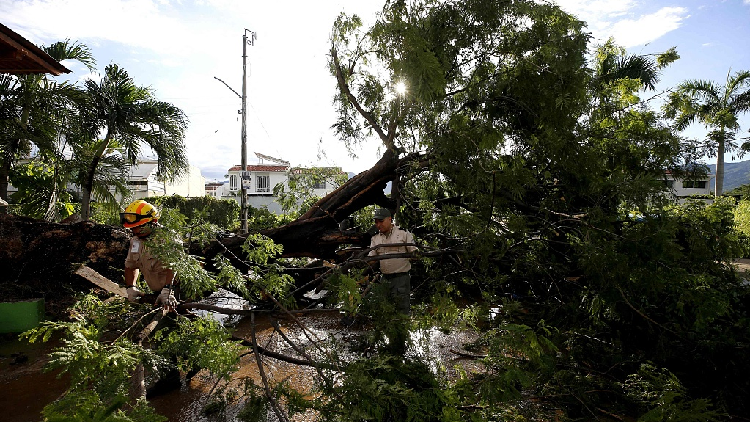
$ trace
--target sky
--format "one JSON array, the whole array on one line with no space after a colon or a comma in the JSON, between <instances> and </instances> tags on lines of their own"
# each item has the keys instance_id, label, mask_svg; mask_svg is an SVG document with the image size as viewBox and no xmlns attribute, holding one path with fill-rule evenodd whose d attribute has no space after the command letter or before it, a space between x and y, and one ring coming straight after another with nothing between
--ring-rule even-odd
<instances>
[{"instance_id":1,"label":"sky","mask_svg":"<svg viewBox=\"0 0 750 422\"><path fill-rule=\"evenodd\" d=\"M330 128L335 121L333 98L337 84L326 68L332 23L341 12L359 15L365 23L372 23L384 3L373 0L280 0L276 1L230 0L1 0L0 21L39 46L67 39L88 45L97 61L97 74L113 62L126 69L138 85L150 87L158 99L179 106L191 120L185 139L190 164L200 168L207 181L222 180L228 169L241 162L241 100L232 90L242 93L243 34L253 32L258 36L252 46L247 46L247 164L257 163L256 153L283 159L295 166L336 166L355 174L370 168L380 156L379 141L372 140L350 154ZM594 43L603 43L610 37L633 54L653 54L675 47L681 58L663 72L657 94L689 79L710 80L723 86L730 71L750 70L750 0L558 0L560 7L586 21ZM95 76L77 62L63 62L74 73L68 77L75 82ZM742 136L748 136L750 117L742 118ZM687 136L702 137L700 127L689 128ZM231 89L215 78L223 80Z\"/></svg>"}]
</instances>

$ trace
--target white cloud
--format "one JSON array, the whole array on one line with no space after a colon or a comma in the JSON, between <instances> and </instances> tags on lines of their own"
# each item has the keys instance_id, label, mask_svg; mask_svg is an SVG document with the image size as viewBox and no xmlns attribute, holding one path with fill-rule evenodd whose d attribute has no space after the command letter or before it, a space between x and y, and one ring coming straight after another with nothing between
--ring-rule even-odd
<instances>
[{"instance_id":1,"label":"white cloud","mask_svg":"<svg viewBox=\"0 0 750 422\"><path fill-rule=\"evenodd\" d=\"M655 13L642 16L635 20L622 20L613 24L611 31L611 35L616 39L617 43L625 47L631 47L639 45L647 44L680 27L683 21L689 17L687 9L682 7L664 7Z\"/></svg>"},{"instance_id":2,"label":"white cloud","mask_svg":"<svg viewBox=\"0 0 750 422\"><path fill-rule=\"evenodd\" d=\"M669 32L679 28L683 21L689 17L687 8L681 7L664 7L651 14L636 14L645 7L633 0L616 1L606 0L560 0L556 3L564 10L576 16L587 23L588 28L597 42L603 42L613 36L617 44L626 47L631 47L648 43L655 40Z\"/></svg>"},{"instance_id":3,"label":"white cloud","mask_svg":"<svg viewBox=\"0 0 750 422\"><path fill-rule=\"evenodd\" d=\"M589 22L609 19L626 14L637 5L634 0L611 1L612 0L559 0L555 2L563 9L579 17L579 19Z\"/></svg>"},{"instance_id":4,"label":"white cloud","mask_svg":"<svg viewBox=\"0 0 750 422\"><path fill-rule=\"evenodd\" d=\"M211 41L202 39L201 34L205 28L185 18L183 10L164 0L17 0L3 3L0 7L0 15L4 15L4 23L14 28L35 43L40 43L44 40L83 39L90 45L104 41L110 41L141 50L145 49L166 55L187 56L197 48L204 48Z\"/></svg>"},{"instance_id":5,"label":"white cloud","mask_svg":"<svg viewBox=\"0 0 750 422\"><path fill-rule=\"evenodd\" d=\"M92 80L96 82L97 83L101 82L103 75L97 72L89 72L78 76L77 82L82 82L88 80Z\"/></svg>"}]
</instances>

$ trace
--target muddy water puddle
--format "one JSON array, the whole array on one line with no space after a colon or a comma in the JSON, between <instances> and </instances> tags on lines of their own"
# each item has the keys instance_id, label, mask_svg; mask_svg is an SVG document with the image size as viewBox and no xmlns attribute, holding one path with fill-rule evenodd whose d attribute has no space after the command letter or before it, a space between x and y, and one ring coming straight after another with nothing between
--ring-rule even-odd
<instances>
[{"instance_id":1,"label":"muddy water puddle","mask_svg":"<svg viewBox=\"0 0 750 422\"><path fill-rule=\"evenodd\" d=\"M21 341L14 335L5 334L0 339L0 422L14 422L39 421L41 409L47 404L55 400L65 391L68 381L67 377L58 378L59 371L43 372L43 368L48 360L47 356L54 344L29 344L26 340Z\"/></svg>"},{"instance_id":2,"label":"muddy water puddle","mask_svg":"<svg viewBox=\"0 0 750 422\"><path fill-rule=\"evenodd\" d=\"M318 362L346 361L361 358L361 354L351 352L349 348L363 332L340 324L341 315L336 311L316 312L304 314L278 315L256 314L255 327L249 318L242 319L232 331L236 337L250 340L254 330L258 345L268 350L297 359L304 359L272 326L276 320L285 336L304 351L309 357ZM208 379L204 373L200 373L194 379L184 382L181 389L149 400L160 414L167 415L171 422L235 421L241 406L229 404L226 408L224 414L219 417L206 416L202 410L210 403L209 391L215 387L215 380ZM412 332L413 347L406 354L430 362L436 371L438 366L444 369L449 377L457 375L456 365L469 372L483 370L480 363L460 357L455 351L461 349L464 344L476 338L468 332L459 331L448 334L433 330ZM271 386L283 381L298 391L309 396L315 395L316 370L308 366L302 366L263 356L263 370ZM239 389L246 380L258 386L263 385L255 355L248 346L247 353L241 358L239 371L235 375L231 385ZM311 412L291 418L296 422L316 420L316 415ZM272 411L268 409L268 421L277 420ZM334 350L336 355L329 355Z\"/></svg>"},{"instance_id":3,"label":"muddy water puddle","mask_svg":"<svg viewBox=\"0 0 750 422\"><path fill-rule=\"evenodd\" d=\"M203 410L212 403L211 392L222 387L242 391L245 383L249 382L257 386L263 385L256 357L252 352L252 347L247 346L240 359L239 368L230 383L217 382L203 370L190 380L184 380L181 389L151 398L150 402L159 413L168 417L171 422L234 421L242 406L238 403L228 403L222 412L217 415L207 416ZM289 339L307 349L314 349L312 343L324 342L329 334L334 334L338 328L339 312L317 312L312 316L299 313L292 318L286 315L271 316L266 313L257 313L254 323L249 317L241 319L232 330L235 337L250 341L254 331L257 344L267 350L297 359L304 359L274 330L274 322L278 322L279 327ZM265 356L261 358L264 373L270 386L284 381L292 388L305 394L311 394L316 374L313 368L285 362ZM313 414L295 416L294 421L315 421ZM273 413L268 410L269 421L275 420ZM312 350L309 356L317 359L316 353ZM295 322L295 318L304 326L304 330Z\"/></svg>"},{"instance_id":4,"label":"muddy water puddle","mask_svg":"<svg viewBox=\"0 0 750 422\"><path fill-rule=\"evenodd\" d=\"M247 317L235 322L232 332L236 337L251 340L254 331L258 345L270 351L297 359L305 359L273 328L276 321L285 336L313 360L321 362L332 362L334 358L330 353L336 351L336 359L351 360L363 357L358 353L351 352L350 347L363 332L340 324L340 314L336 311L312 311L308 313L280 314L256 313L254 321ZM0 340L0 410L0 421L39 421L42 408L60 396L67 386L67 379L56 379L56 373L43 373L42 368L54 343L31 344L8 337ZM217 413L207 416L203 410L217 397L210 393L222 388L242 391L246 382L259 386L263 385L256 358L249 345L240 360L239 369L230 382L218 382L203 370L188 381L183 376L181 387L150 398L150 402L159 414L168 417L170 422L193 422L236 421L242 405L230 401ZM477 362L463 360L452 350L459 350L464 343L472 340L472 336L465 332L455 332L447 335L436 330L427 332L412 332L412 342L416 345L407 353L447 369L449 374L454 373L453 367L459 364L469 371L481 369ZM314 368L263 356L261 359L264 373L270 386L284 381L291 387L304 394L313 395L317 373ZM315 421L316 415L312 413L294 416L293 421ZM276 420L272 412L268 410L268 421Z\"/></svg>"}]
</instances>

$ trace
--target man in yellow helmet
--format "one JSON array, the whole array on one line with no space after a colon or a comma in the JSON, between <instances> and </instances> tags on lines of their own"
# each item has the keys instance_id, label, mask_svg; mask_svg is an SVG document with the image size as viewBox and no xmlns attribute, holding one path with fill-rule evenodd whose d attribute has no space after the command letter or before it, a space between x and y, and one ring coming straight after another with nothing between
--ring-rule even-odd
<instances>
[{"instance_id":1,"label":"man in yellow helmet","mask_svg":"<svg viewBox=\"0 0 750 422\"><path fill-rule=\"evenodd\" d=\"M155 304L161 304L166 310L174 310L178 303L174 294L174 287L177 283L175 279L175 273L162 262L151 254L146 246L145 241L158 227L159 211L151 204L142 200L136 200L127 207L120 215L123 226L130 229L134 235L131 239L128 254L125 261L124 280L126 286L129 301L136 302L144 294L134 285L140 270L151 291L160 292Z\"/></svg>"}]
</instances>

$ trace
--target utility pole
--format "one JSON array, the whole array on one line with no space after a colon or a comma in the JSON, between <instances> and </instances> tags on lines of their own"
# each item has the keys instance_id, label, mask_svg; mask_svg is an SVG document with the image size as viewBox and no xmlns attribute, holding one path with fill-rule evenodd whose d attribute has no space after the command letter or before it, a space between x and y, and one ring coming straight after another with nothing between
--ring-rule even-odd
<instances>
[{"instance_id":1,"label":"utility pole","mask_svg":"<svg viewBox=\"0 0 750 422\"><path fill-rule=\"evenodd\" d=\"M246 109L246 79L247 67L246 63L247 55L247 44L253 46L258 34L245 28L243 35L243 70L242 91L241 95L225 82L214 75L214 78L223 84L239 97L241 98L241 107L240 114L242 115L241 138L241 161L240 184L240 190L241 198L240 202L241 208L241 233L248 234L247 213L248 215L247 191L251 186L251 181L247 167L247 159L246 118L247 114Z\"/></svg>"},{"instance_id":2,"label":"utility pole","mask_svg":"<svg viewBox=\"0 0 750 422\"><path fill-rule=\"evenodd\" d=\"M243 35L243 70L242 93L242 111L241 144L241 169L242 167L241 177L241 233L248 234L248 224L247 220L248 214L247 191L251 186L251 182L249 174L247 170L247 146L246 119L247 113L246 109L247 97L246 91L247 57L247 45L253 45L256 38L256 33L245 28Z\"/></svg>"}]
</instances>

